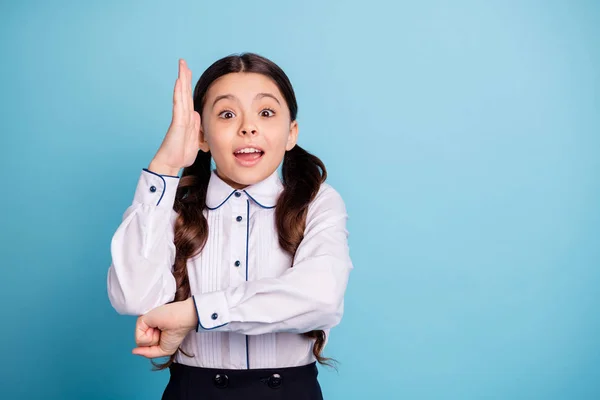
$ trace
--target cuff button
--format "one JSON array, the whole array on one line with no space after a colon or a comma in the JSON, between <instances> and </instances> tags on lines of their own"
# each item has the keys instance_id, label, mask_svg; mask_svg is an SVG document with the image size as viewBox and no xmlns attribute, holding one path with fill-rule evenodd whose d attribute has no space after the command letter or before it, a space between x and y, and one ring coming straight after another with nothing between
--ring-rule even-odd
<instances>
[{"instance_id":1,"label":"cuff button","mask_svg":"<svg viewBox=\"0 0 600 400\"><path fill-rule=\"evenodd\" d=\"M218 318L218 314L217 313L213 313L211 316L212 319L215 320Z\"/></svg>"}]
</instances>

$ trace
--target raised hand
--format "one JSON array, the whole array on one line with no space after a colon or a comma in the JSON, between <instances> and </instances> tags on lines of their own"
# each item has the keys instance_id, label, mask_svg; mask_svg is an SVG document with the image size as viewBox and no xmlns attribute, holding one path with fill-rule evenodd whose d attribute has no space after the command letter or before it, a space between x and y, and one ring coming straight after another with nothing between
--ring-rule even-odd
<instances>
[{"instance_id":1,"label":"raised hand","mask_svg":"<svg viewBox=\"0 0 600 400\"><path fill-rule=\"evenodd\" d=\"M200 146L200 114L194 110L191 85L192 74L184 59L179 59L179 73L175 85L173 95L173 110L171 123L159 149L153 159L148 169L159 174L177 175L180 169L189 166L195 161Z\"/></svg>"}]
</instances>

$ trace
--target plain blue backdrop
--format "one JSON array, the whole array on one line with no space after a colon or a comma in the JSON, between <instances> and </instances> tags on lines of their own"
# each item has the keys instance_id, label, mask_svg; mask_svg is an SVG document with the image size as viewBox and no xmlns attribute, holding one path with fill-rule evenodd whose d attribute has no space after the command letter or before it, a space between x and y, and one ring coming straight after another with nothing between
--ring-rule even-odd
<instances>
[{"instance_id":1,"label":"plain blue backdrop","mask_svg":"<svg viewBox=\"0 0 600 400\"><path fill-rule=\"evenodd\" d=\"M326 399L600 399L600 4L593 1L370 1L355 2L122 1L3 1L0 6L0 141L2 229L0 287L2 302L0 397L6 399L158 399L166 384L169 372L151 372L149 360L131 354L135 317L118 315L109 305L105 280L110 261L110 240L131 200L139 173L150 161L168 128L178 58L186 58L196 79L213 61L232 53L251 51L270 57L288 73L299 101L300 144L323 159L330 173L329 181L343 196L348 207L351 254L355 265L348 287L344 320L333 331L325 354L340 360L339 373L322 367L320 377Z\"/></svg>"}]
</instances>

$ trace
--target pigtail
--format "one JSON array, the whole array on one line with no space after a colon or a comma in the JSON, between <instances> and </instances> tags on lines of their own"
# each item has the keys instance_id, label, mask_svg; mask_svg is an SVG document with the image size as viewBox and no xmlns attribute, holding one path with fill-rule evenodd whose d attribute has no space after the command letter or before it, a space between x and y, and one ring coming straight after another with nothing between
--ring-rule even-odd
<instances>
[{"instance_id":1,"label":"pigtail","mask_svg":"<svg viewBox=\"0 0 600 400\"><path fill-rule=\"evenodd\" d=\"M282 170L284 189L278 200L275 212L276 224L279 237L279 245L290 254L295 255L297 248L303 239L309 204L314 200L322 184L327 178L326 168L321 160L297 145L285 153ZM332 359L321 356L326 340L326 333L322 330L314 330L303 335L315 340L313 347L313 354L319 363L331 366L331 361L336 362Z\"/></svg>"}]
</instances>

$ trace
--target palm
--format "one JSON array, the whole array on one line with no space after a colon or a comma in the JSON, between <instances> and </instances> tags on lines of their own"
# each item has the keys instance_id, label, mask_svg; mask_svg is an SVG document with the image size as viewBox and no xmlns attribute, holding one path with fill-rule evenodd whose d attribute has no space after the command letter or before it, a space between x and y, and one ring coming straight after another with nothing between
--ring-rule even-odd
<instances>
[{"instance_id":1,"label":"palm","mask_svg":"<svg viewBox=\"0 0 600 400\"><path fill-rule=\"evenodd\" d=\"M178 168L183 167L187 167L193 163L197 155L200 143L200 138L199 134L200 126L200 116L198 112L194 110L191 85L192 73L186 64L182 59L179 65L179 74L175 84L173 95L173 111L172 120L166 135L155 158L158 161L162 164Z\"/></svg>"}]
</instances>

